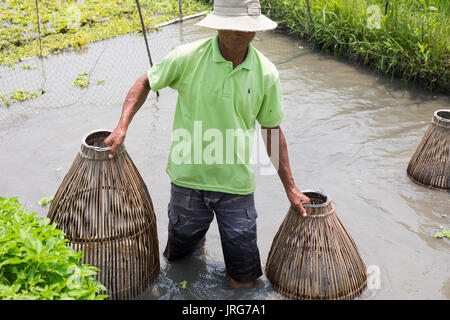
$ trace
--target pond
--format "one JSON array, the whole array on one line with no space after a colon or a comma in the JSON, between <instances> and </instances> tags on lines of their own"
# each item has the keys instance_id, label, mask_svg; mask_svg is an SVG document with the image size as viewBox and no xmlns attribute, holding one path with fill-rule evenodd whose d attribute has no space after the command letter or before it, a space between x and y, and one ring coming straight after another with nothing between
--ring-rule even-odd
<instances>
[{"instance_id":1,"label":"pond","mask_svg":"<svg viewBox=\"0 0 450 320\"><path fill-rule=\"evenodd\" d=\"M450 227L450 193L426 188L412 183L406 174L406 167L437 109L449 108L449 97L428 92L418 88L407 89L398 81L378 76L367 70L310 48L307 43L272 32L257 33L254 43L278 68L284 94L285 119L282 126L287 140L292 172L299 189L320 190L330 197L341 221L353 238L367 266L380 271L379 287L367 290L357 299L450 299L450 240L433 237L441 225ZM38 65L34 70L0 68L2 93L26 85L30 89L44 88L46 94L35 99L0 109L0 194L7 197L17 196L27 209L37 211L39 216L46 216L48 208L37 205L37 200L55 193L80 148L82 138L86 133L99 128L114 128L120 116L123 99L136 78L147 71L149 64L142 37L134 34L92 44L81 52L69 52L41 61L32 58L24 63ZM169 149L171 130L177 95L173 90L163 89L158 97L152 92L129 128L125 145L149 189L156 211L161 261L161 273L152 286L142 294L141 299L286 299L274 290L264 275L254 288L235 291L228 289L217 223L213 221L203 247L194 254L178 262L168 263L162 255L167 239L167 205L170 193L170 182L165 170ZM258 214L258 242L263 268L275 234L290 207L278 176L264 173L257 166L255 195ZM213 31L196 27L193 21L163 27L162 31L148 35L154 62L160 61L174 45L214 35ZM70 84L83 71L88 72L92 80L88 89L82 90ZM181 281L185 281L186 287L181 289Z\"/></svg>"}]
</instances>

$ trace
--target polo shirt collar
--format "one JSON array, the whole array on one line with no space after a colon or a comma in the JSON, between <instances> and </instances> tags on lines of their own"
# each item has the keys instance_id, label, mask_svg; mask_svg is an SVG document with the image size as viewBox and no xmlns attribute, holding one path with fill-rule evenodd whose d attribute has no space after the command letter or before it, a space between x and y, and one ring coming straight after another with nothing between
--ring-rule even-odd
<instances>
[{"instance_id":1,"label":"polo shirt collar","mask_svg":"<svg viewBox=\"0 0 450 320\"><path fill-rule=\"evenodd\" d=\"M213 57L213 61L219 63L228 61L223 58L219 46L219 37L217 34L213 39L212 51ZM248 47L248 51L245 60L241 63L240 67L245 69L250 70L253 65L254 57L254 49L252 44L250 43Z\"/></svg>"}]
</instances>

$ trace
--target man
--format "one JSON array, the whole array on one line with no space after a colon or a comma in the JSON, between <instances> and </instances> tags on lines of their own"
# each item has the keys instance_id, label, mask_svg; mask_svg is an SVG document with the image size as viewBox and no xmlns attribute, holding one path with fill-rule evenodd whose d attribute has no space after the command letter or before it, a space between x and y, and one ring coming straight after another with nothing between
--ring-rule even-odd
<instances>
[{"instance_id":1,"label":"man","mask_svg":"<svg viewBox=\"0 0 450 320\"><path fill-rule=\"evenodd\" d=\"M176 47L165 59L139 78L131 88L125 100L121 117L116 128L105 141L106 146L111 146L111 158L125 139L126 132L132 118L145 101L150 89L157 91L167 86L179 91L173 126L171 150L166 170L171 180L171 196L168 208L169 224L168 242L163 255L169 260L175 260L193 251L203 240L211 222L216 214L230 288L250 287L262 274L260 259L256 239L256 211L254 201L255 184L253 166L247 159L251 149L251 141L243 147L234 145L236 132L253 133L256 119L267 132L265 140L269 155L273 143L278 144L278 163L274 163L290 202L302 215L307 216L303 206L310 201L295 185L290 169L286 143L280 124L283 117L282 96L278 72L273 64L250 44L257 31L274 29L277 24L260 13L260 1L238 0L215 0L213 12L203 19L198 25L219 30L215 37ZM202 142L205 136L212 143L205 146ZM271 140L275 130L279 139ZM227 140L225 148L222 140Z\"/></svg>"}]
</instances>

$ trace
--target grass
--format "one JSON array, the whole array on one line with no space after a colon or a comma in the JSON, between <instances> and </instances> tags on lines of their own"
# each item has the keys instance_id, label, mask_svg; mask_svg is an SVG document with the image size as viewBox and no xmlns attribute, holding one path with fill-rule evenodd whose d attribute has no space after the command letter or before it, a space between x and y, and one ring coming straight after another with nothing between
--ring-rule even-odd
<instances>
[{"instance_id":1,"label":"grass","mask_svg":"<svg viewBox=\"0 0 450 320\"><path fill-rule=\"evenodd\" d=\"M431 90L450 93L450 1L444 0L309 0L310 10L308 9L306 0L262 0L261 3L265 14L279 23L279 28L289 34L308 39L322 49L330 52L337 56L348 56L352 61L364 64L380 73L401 79L405 84L418 83Z\"/></svg>"},{"instance_id":2,"label":"grass","mask_svg":"<svg viewBox=\"0 0 450 320\"><path fill-rule=\"evenodd\" d=\"M405 84L418 83L431 90L450 93L450 1L446 0L309 0L310 11L305 0L261 0L263 13L279 23L279 29L286 33L308 39L322 49L330 52L337 56L347 56L352 61L364 64L382 74L401 79ZM26 58L40 55L46 56L70 49L77 49L86 46L90 43L138 31L142 29L134 0L87 0L80 2L73 0L39 0L39 10L41 43L38 39L35 0L1 0L0 5L0 13L3 23L0 33L0 65L8 65L14 68L14 64ZM149 27L169 20L178 16L178 1L170 0L140 0L145 24ZM185 15L211 9L210 1L183 0L183 11ZM0 103L5 100L4 96L0 96Z\"/></svg>"}]
</instances>

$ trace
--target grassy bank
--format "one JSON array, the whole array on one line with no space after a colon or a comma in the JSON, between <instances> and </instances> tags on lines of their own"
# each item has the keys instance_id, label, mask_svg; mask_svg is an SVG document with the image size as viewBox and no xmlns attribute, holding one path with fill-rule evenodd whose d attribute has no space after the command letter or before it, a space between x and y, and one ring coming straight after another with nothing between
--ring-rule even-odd
<instances>
[{"instance_id":1,"label":"grassy bank","mask_svg":"<svg viewBox=\"0 0 450 320\"><path fill-rule=\"evenodd\" d=\"M36 7L36 0L0 0L0 15L2 23L0 27L0 65L8 65L13 67L15 63L25 58L39 55L41 47L44 56L60 52L63 50L72 48L76 49L85 46L89 43L134 32L141 30L140 22L135 0L87 0L83 1L67 0L38 0L41 39L39 43ZM169 20L179 16L178 0L140 0L145 24L149 27ZM206 2L191 0L183 0L183 14L187 15L207 10L211 7Z\"/></svg>"},{"instance_id":2,"label":"grassy bank","mask_svg":"<svg viewBox=\"0 0 450 320\"><path fill-rule=\"evenodd\" d=\"M289 34L308 39L324 50L330 51L337 56L348 56L352 61L364 64L383 74L399 78L408 84L417 82L431 90L450 93L450 0L309 0L310 11L305 0L261 0L264 13L279 23L279 29ZM83 1L67 0L39 0L39 11L41 44L38 39L35 0L1 0L0 5L0 15L2 22L0 33L0 65L8 65L12 67L22 59L38 55L42 47L44 57L64 50L81 48L89 43L138 31L141 27L134 0L87 0ZM140 0L144 18L147 27L167 21L178 16L178 0ZM183 0L183 11L185 15L211 9L211 2L206 0ZM0 95L0 105L5 97Z\"/></svg>"},{"instance_id":3,"label":"grassy bank","mask_svg":"<svg viewBox=\"0 0 450 320\"><path fill-rule=\"evenodd\" d=\"M305 0L262 0L263 12L271 18L279 22L279 28L289 34L309 39L322 49L332 52L335 56L346 55L353 61L362 63L383 74L402 79L406 84L419 83L429 89L450 93L450 1L444 0L309 0L310 11Z\"/></svg>"}]
</instances>

